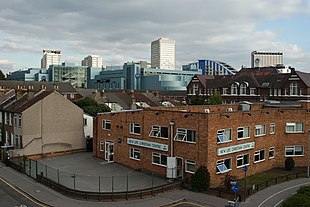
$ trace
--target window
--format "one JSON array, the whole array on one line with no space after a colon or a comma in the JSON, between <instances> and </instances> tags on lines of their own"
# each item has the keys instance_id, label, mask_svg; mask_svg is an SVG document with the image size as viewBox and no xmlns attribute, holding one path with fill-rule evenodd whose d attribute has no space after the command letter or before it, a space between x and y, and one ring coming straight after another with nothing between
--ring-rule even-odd
<instances>
[{"instance_id":1,"label":"window","mask_svg":"<svg viewBox=\"0 0 310 207\"><path fill-rule=\"evenodd\" d=\"M304 152L304 147L302 146L286 146L285 149L285 157L298 156L303 156Z\"/></svg>"},{"instance_id":2,"label":"window","mask_svg":"<svg viewBox=\"0 0 310 207\"><path fill-rule=\"evenodd\" d=\"M238 85L235 83L231 85L231 95L237 95Z\"/></svg>"},{"instance_id":3,"label":"window","mask_svg":"<svg viewBox=\"0 0 310 207\"><path fill-rule=\"evenodd\" d=\"M270 123L270 134L275 134L275 123Z\"/></svg>"},{"instance_id":4,"label":"window","mask_svg":"<svg viewBox=\"0 0 310 207\"><path fill-rule=\"evenodd\" d=\"M254 154L254 163L260 162L265 160L265 150L257 150L259 151L255 151Z\"/></svg>"},{"instance_id":5,"label":"window","mask_svg":"<svg viewBox=\"0 0 310 207\"><path fill-rule=\"evenodd\" d=\"M228 159L218 160L216 164L217 169L216 169L217 174L222 173L223 173L227 172L231 170L231 158L226 158Z\"/></svg>"},{"instance_id":6,"label":"window","mask_svg":"<svg viewBox=\"0 0 310 207\"><path fill-rule=\"evenodd\" d=\"M15 113L14 118L14 126L17 126L18 117Z\"/></svg>"},{"instance_id":7,"label":"window","mask_svg":"<svg viewBox=\"0 0 310 207\"><path fill-rule=\"evenodd\" d=\"M247 85L246 83L242 83L240 86L240 95L246 95L246 91Z\"/></svg>"},{"instance_id":8,"label":"window","mask_svg":"<svg viewBox=\"0 0 310 207\"><path fill-rule=\"evenodd\" d=\"M130 148L130 157L131 159L140 160L140 149L134 148Z\"/></svg>"},{"instance_id":9,"label":"window","mask_svg":"<svg viewBox=\"0 0 310 207\"><path fill-rule=\"evenodd\" d=\"M168 138L168 127L164 127L155 125L153 125L151 131L149 135L151 137L166 138Z\"/></svg>"},{"instance_id":10,"label":"window","mask_svg":"<svg viewBox=\"0 0 310 207\"><path fill-rule=\"evenodd\" d=\"M21 127L21 116L19 116L19 121L18 126Z\"/></svg>"},{"instance_id":11,"label":"window","mask_svg":"<svg viewBox=\"0 0 310 207\"><path fill-rule=\"evenodd\" d=\"M266 134L265 125L256 125L255 128L255 137L262 136Z\"/></svg>"},{"instance_id":12,"label":"window","mask_svg":"<svg viewBox=\"0 0 310 207\"><path fill-rule=\"evenodd\" d=\"M222 91L223 91L223 95L227 95L228 89L227 88L223 88Z\"/></svg>"},{"instance_id":13,"label":"window","mask_svg":"<svg viewBox=\"0 0 310 207\"><path fill-rule=\"evenodd\" d=\"M192 142L192 143L196 142L195 133L195 131L194 130L178 128L177 131L176 136L175 134L174 140L188 142Z\"/></svg>"},{"instance_id":14,"label":"window","mask_svg":"<svg viewBox=\"0 0 310 207\"><path fill-rule=\"evenodd\" d=\"M195 173L196 167L196 161L190 160L185 160L185 172L191 173Z\"/></svg>"},{"instance_id":15,"label":"window","mask_svg":"<svg viewBox=\"0 0 310 207\"><path fill-rule=\"evenodd\" d=\"M12 125L13 123L13 118L12 113L9 113L9 125Z\"/></svg>"},{"instance_id":16,"label":"window","mask_svg":"<svg viewBox=\"0 0 310 207\"><path fill-rule=\"evenodd\" d=\"M269 159L273 159L275 155L275 152L274 147L270 147L269 150Z\"/></svg>"},{"instance_id":17,"label":"window","mask_svg":"<svg viewBox=\"0 0 310 207\"><path fill-rule=\"evenodd\" d=\"M102 122L102 128L105 130L110 130L111 128L111 120L109 120L103 119Z\"/></svg>"},{"instance_id":18,"label":"window","mask_svg":"<svg viewBox=\"0 0 310 207\"><path fill-rule=\"evenodd\" d=\"M130 123L130 133L133 134L140 134L140 124L136 123Z\"/></svg>"},{"instance_id":19,"label":"window","mask_svg":"<svg viewBox=\"0 0 310 207\"><path fill-rule=\"evenodd\" d=\"M277 89L274 89L274 96L277 96Z\"/></svg>"},{"instance_id":20,"label":"window","mask_svg":"<svg viewBox=\"0 0 310 207\"><path fill-rule=\"evenodd\" d=\"M250 88L250 95L255 95L255 88Z\"/></svg>"},{"instance_id":21,"label":"window","mask_svg":"<svg viewBox=\"0 0 310 207\"><path fill-rule=\"evenodd\" d=\"M289 122L287 123L286 124L286 133L300 133L304 132L304 123L302 122Z\"/></svg>"},{"instance_id":22,"label":"window","mask_svg":"<svg viewBox=\"0 0 310 207\"><path fill-rule=\"evenodd\" d=\"M281 96L281 89L278 89L278 96Z\"/></svg>"},{"instance_id":23,"label":"window","mask_svg":"<svg viewBox=\"0 0 310 207\"><path fill-rule=\"evenodd\" d=\"M193 84L193 94L198 94L198 84Z\"/></svg>"},{"instance_id":24,"label":"window","mask_svg":"<svg viewBox=\"0 0 310 207\"><path fill-rule=\"evenodd\" d=\"M160 165L163 166L167 166L167 155L156 153L152 153L152 164Z\"/></svg>"},{"instance_id":25,"label":"window","mask_svg":"<svg viewBox=\"0 0 310 207\"><path fill-rule=\"evenodd\" d=\"M242 166L249 165L249 159L250 161L249 157L250 158L249 154L243 154L245 155L241 155L237 156L237 168L244 167Z\"/></svg>"},{"instance_id":26,"label":"window","mask_svg":"<svg viewBox=\"0 0 310 207\"><path fill-rule=\"evenodd\" d=\"M220 129L222 130L218 130L217 133L217 143L221 143L228 142L232 140L232 129Z\"/></svg>"},{"instance_id":27,"label":"window","mask_svg":"<svg viewBox=\"0 0 310 207\"><path fill-rule=\"evenodd\" d=\"M87 120L88 119L84 118L84 126L87 126Z\"/></svg>"},{"instance_id":28,"label":"window","mask_svg":"<svg viewBox=\"0 0 310 207\"><path fill-rule=\"evenodd\" d=\"M250 136L250 127L248 126L244 126L246 127L240 127L236 130L238 130L237 133L237 138L238 140L241 139L249 138Z\"/></svg>"},{"instance_id":29,"label":"window","mask_svg":"<svg viewBox=\"0 0 310 207\"><path fill-rule=\"evenodd\" d=\"M99 146L100 150L100 151L104 151L104 143L105 142L101 141Z\"/></svg>"},{"instance_id":30,"label":"window","mask_svg":"<svg viewBox=\"0 0 310 207\"><path fill-rule=\"evenodd\" d=\"M298 95L298 84L296 83L291 83L290 86L290 95Z\"/></svg>"}]
</instances>

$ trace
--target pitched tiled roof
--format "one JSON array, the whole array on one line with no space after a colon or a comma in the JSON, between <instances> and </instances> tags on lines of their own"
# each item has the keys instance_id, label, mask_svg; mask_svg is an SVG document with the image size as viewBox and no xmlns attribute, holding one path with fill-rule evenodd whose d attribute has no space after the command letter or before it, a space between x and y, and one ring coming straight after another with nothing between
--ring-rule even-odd
<instances>
[{"instance_id":1,"label":"pitched tiled roof","mask_svg":"<svg viewBox=\"0 0 310 207\"><path fill-rule=\"evenodd\" d=\"M4 89L17 89L19 85L20 89L30 89L35 91L39 91L43 89L42 85L46 87L44 89L48 91L56 90L60 92L61 93L76 93L76 92L75 88L70 84L72 83L62 82L46 82L28 81L24 81L6 80L0 80L0 87L2 87ZM33 89L30 88L34 87L33 88Z\"/></svg>"},{"instance_id":2,"label":"pitched tiled roof","mask_svg":"<svg viewBox=\"0 0 310 207\"><path fill-rule=\"evenodd\" d=\"M308 87L310 87L310 73L306 73L298 71L295 71L296 73L307 86Z\"/></svg>"}]
</instances>

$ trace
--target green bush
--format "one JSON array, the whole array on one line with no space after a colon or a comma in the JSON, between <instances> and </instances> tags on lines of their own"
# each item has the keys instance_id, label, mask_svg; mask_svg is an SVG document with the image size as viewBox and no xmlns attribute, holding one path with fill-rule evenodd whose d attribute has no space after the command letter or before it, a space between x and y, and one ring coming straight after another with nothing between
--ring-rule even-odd
<instances>
[{"instance_id":1,"label":"green bush","mask_svg":"<svg viewBox=\"0 0 310 207\"><path fill-rule=\"evenodd\" d=\"M295 163L292 157L287 157L285 161L285 169L289 171L293 169L295 165Z\"/></svg>"},{"instance_id":2,"label":"green bush","mask_svg":"<svg viewBox=\"0 0 310 207\"><path fill-rule=\"evenodd\" d=\"M191 182L191 186L193 191L198 191L198 192L202 191L207 190L209 189L210 181L210 175L207 169L208 168L204 166L200 166L196 171L194 175L192 177Z\"/></svg>"}]
</instances>

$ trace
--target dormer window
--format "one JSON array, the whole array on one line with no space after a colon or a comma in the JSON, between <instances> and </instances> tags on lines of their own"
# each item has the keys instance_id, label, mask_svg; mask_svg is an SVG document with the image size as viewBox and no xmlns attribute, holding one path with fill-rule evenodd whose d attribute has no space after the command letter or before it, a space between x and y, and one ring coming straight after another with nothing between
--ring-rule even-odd
<instances>
[{"instance_id":1,"label":"dormer window","mask_svg":"<svg viewBox=\"0 0 310 207\"><path fill-rule=\"evenodd\" d=\"M298 84L296 83L291 83L290 86L290 95L298 95Z\"/></svg>"},{"instance_id":2,"label":"dormer window","mask_svg":"<svg viewBox=\"0 0 310 207\"><path fill-rule=\"evenodd\" d=\"M246 95L247 84L246 83L242 83L240 86L240 95Z\"/></svg>"},{"instance_id":3,"label":"dormer window","mask_svg":"<svg viewBox=\"0 0 310 207\"><path fill-rule=\"evenodd\" d=\"M239 85L235 83L231 85L231 95L237 95L238 86Z\"/></svg>"}]
</instances>

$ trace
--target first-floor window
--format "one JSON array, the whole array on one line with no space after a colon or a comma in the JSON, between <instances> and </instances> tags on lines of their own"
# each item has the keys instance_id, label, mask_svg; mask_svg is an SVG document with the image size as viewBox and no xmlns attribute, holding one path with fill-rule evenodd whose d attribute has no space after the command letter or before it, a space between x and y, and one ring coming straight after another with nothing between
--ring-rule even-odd
<instances>
[{"instance_id":1,"label":"first-floor window","mask_svg":"<svg viewBox=\"0 0 310 207\"><path fill-rule=\"evenodd\" d=\"M269 150L269 159L273 159L275 155L275 151L274 147L270 147Z\"/></svg>"},{"instance_id":2,"label":"first-floor window","mask_svg":"<svg viewBox=\"0 0 310 207\"><path fill-rule=\"evenodd\" d=\"M168 127L159 126L155 125L153 125L150 133L149 136L153 137L164 138L168 138Z\"/></svg>"},{"instance_id":3,"label":"first-floor window","mask_svg":"<svg viewBox=\"0 0 310 207\"><path fill-rule=\"evenodd\" d=\"M265 150L257 150L259 151L255 151L254 154L254 163L260 162L265 160Z\"/></svg>"},{"instance_id":4,"label":"first-floor window","mask_svg":"<svg viewBox=\"0 0 310 207\"><path fill-rule=\"evenodd\" d=\"M232 140L232 129L220 129L222 130L218 130L217 133L217 142L219 143L228 142Z\"/></svg>"},{"instance_id":5,"label":"first-floor window","mask_svg":"<svg viewBox=\"0 0 310 207\"><path fill-rule=\"evenodd\" d=\"M242 139L249 138L250 136L250 127L248 126L244 126L246 127L238 127L237 131L238 129L237 135L237 139Z\"/></svg>"},{"instance_id":6,"label":"first-floor window","mask_svg":"<svg viewBox=\"0 0 310 207\"><path fill-rule=\"evenodd\" d=\"M304 152L304 147L302 146L286 146L285 149L285 155L286 157L295 156L303 156Z\"/></svg>"},{"instance_id":7,"label":"first-floor window","mask_svg":"<svg viewBox=\"0 0 310 207\"><path fill-rule=\"evenodd\" d=\"M266 134L266 130L265 125L256 125L255 128L255 135L254 133L255 137L262 136Z\"/></svg>"},{"instance_id":8,"label":"first-floor window","mask_svg":"<svg viewBox=\"0 0 310 207\"><path fill-rule=\"evenodd\" d=\"M220 174L218 173L223 173L227 172L231 170L231 158L227 158L227 159L218 160L216 164L217 169L216 170L217 173Z\"/></svg>"},{"instance_id":9,"label":"first-floor window","mask_svg":"<svg viewBox=\"0 0 310 207\"><path fill-rule=\"evenodd\" d=\"M241 155L237 156L237 168L242 167L246 165L249 165L250 158L249 154L243 154L245 155Z\"/></svg>"},{"instance_id":10,"label":"first-floor window","mask_svg":"<svg viewBox=\"0 0 310 207\"><path fill-rule=\"evenodd\" d=\"M140 149L134 148L130 148L130 157L131 159L140 160Z\"/></svg>"},{"instance_id":11,"label":"first-floor window","mask_svg":"<svg viewBox=\"0 0 310 207\"><path fill-rule=\"evenodd\" d=\"M196 161L190 160L185 160L185 172L191 173L195 173L196 167Z\"/></svg>"},{"instance_id":12,"label":"first-floor window","mask_svg":"<svg viewBox=\"0 0 310 207\"><path fill-rule=\"evenodd\" d=\"M196 141L195 131L194 130L179 128L177 130L176 136L175 134L174 140L180 141L189 142L195 143Z\"/></svg>"},{"instance_id":13,"label":"first-floor window","mask_svg":"<svg viewBox=\"0 0 310 207\"><path fill-rule=\"evenodd\" d=\"M130 123L130 134L140 134L140 133L141 128L140 130L140 124L136 123Z\"/></svg>"},{"instance_id":14,"label":"first-floor window","mask_svg":"<svg viewBox=\"0 0 310 207\"><path fill-rule=\"evenodd\" d=\"M111 120L109 120L103 119L102 122L102 129L107 130L111 130Z\"/></svg>"},{"instance_id":15,"label":"first-floor window","mask_svg":"<svg viewBox=\"0 0 310 207\"><path fill-rule=\"evenodd\" d=\"M270 123L270 134L275 134L275 123Z\"/></svg>"},{"instance_id":16,"label":"first-floor window","mask_svg":"<svg viewBox=\"0 0 310 207\"><path fill-rule=\"evenodd\" d=\"M156 153L152 153L152 163L155 164L163 166L167 166L167 155Z\"/></svg>"},{"instance_id":17,"label":"first-floor window","mask_svg":"<svg viewBox=\"0 0 310 207\"><path fill-rule=\"evenodd\" d=\"M104 151L104 141L101 141L99 146L100 150L100 151Z\"/></svg>"}]
</instances>

